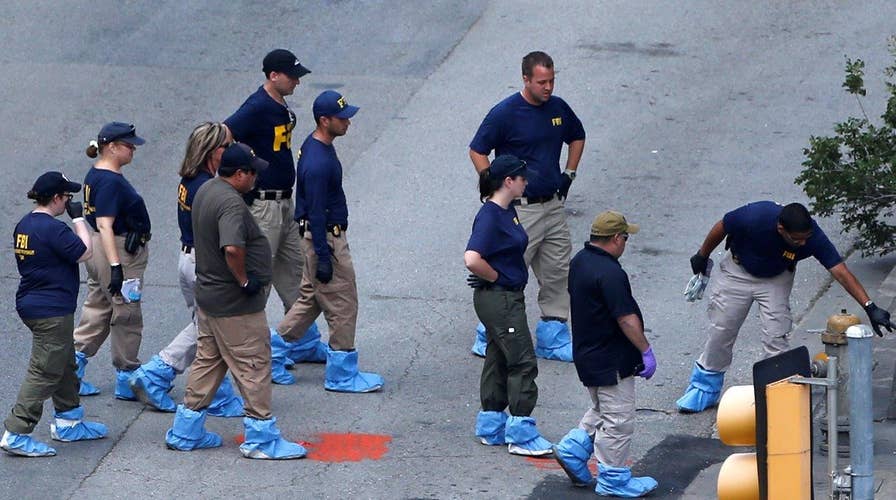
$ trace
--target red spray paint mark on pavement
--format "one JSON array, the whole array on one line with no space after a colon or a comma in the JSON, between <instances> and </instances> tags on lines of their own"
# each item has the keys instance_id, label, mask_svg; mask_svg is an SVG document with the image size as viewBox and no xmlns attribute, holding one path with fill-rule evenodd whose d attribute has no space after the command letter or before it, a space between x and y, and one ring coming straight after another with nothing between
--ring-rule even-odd
<instances>
[{"instance_id":1,"label":"red spray paint mark on pavement","mask_svg":"<svg viewBox=\"0 0 896 500\"><path fill-rule=\"evenodd\" d=\"M526 457L526 461L535 467L540 470L553 471L562 471L563 469L559 464L551 455L546 458L540 457ZM598 472L597 461L592 458L588 464L588 468L595 476Z\"/></svg>"},{"instance_id":2,"label":"red spray paint mark on pavement","mask_svg":"<svg viewBox=\"0 0 896 500\"><path fill-rule=\"evenodd\" d=\"M388 450L388 443L392 441L392 436L384 435L348 433L324 433L318 435L318 441L306 445L309 451L307 458L313 460L325 462L355 462L365 460L380 460Z\"/></svg>"}]
</instances>

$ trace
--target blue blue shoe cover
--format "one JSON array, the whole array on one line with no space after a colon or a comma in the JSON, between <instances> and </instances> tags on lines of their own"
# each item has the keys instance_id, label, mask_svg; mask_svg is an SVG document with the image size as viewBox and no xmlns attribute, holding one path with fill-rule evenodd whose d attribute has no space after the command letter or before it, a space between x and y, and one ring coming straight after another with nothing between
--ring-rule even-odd
<instances>
[{"instance_id":1,"label":"blue blue shoe cover","mask_svg":"<svg viewBox=\"0 0 896 500\"><path fill-rule=\"evenodd\" d=\"M506 422L508 417L506 413L495 411L480 411L477 416L475 432L481 443L485 445L505 445L505 430Z\"/></svg>"},{"instance_id":2,"label":"blue blue shoe cover","mask_svg":"<svg viewBox=\"0 0 896 500\"><path fill-rule=\"evenodd\" d=\"M587 464L593 453L593 440L584 429L577 428L572 430L558 443L554 447L554 457L572 481L574 486L581 487L589 485L594 478Z\"/></svg>"},{"instance_id":3,"label":"blue blue shoe cover","mask_svg":"<svg viewBox=\"0 0 896 500\"><path fill-rule=\"evenodd\" d=\"M232 384L229 377L224 377L211 403L207 409L208 415L228 418L244 416L244 406L242 398L236 395Z\"/></svg>"},{"instance_id":4,"label":"blue blue shoe cover","mask_svg":"<svg viewBox=\"0 0 896 500\"><path fill-rule=\"evenodd\" d=\"M176 374L173 368L164 362L158 355L154 355L151 360L135 370L128 381L129 387L134 395L143 403L163 412L175 412L176 404L168 394L171 389Z\"/></svg>"},{"instance_id":5,"label":"blue blue shoe cover","mask_svg":"<svg viewBox=\"0 0 896 500\"><path fill-rule=\"evenodd\" d=\"M275 329L270 328L272 360L271 358L272 382L281 385L293 385L296 381L294 376L287 371L287 367L291 367L294 363L288 356L291 345L280 336Z\"/></svg>"},{"instance_id":6,"label":"blue blue shoe cover","mask_svg":"<svg viewBox=\"0 0 896 500\"><path fill-rule=\"evenodd\" d=\"M282 438L279 430L276 426L276 418L261 420L244 417L245 439L239 450L244 457L254 459L282 460L287 459L298 459L306 456L307 450L297 443L290 442Z\"/></svg>"},{"instance_id":7,"label":"blue blue shoe cover","mask_svg":"<svg viewBox=\"0 0 896 500\"><path fill-rule=\"evenodd\" d=\"M684 413L696 413L718 404L721 398L721 392L724 382L724 372L718 372L707 370L695 362L692 372L689 385L682 397L678 399L676 403L679 410Z\"/></svg>"},{"instance_id":8,"label":"blue blue shoe cover","mask_svg":"<svg viewBox=\"0 0 896 500\"><path fill-rule=\"evenodd\" d=\"M309 363L325 363L327 358L327 345L320 341L321 336L318 328L316 324L312 323L303 337L294 342L288 344L291 346L288 356L294 363L308 362Z\"/></svg>"},{"instance_id":9,"label":"blue blue shoe cover","mask_svg":"<svg viewBox=\"0 0 896 500\"><path fill-rule=\"evenodd\" d=\"M356 393L366 393L380 390L384 384L384 379L378 374L358 371L358 351L335 351L327 347L327 362L325 370L325 377L324 388L329 391Z\"/></svg>"},{"instance_id":10,"label":"blue blue shoe cover","mask_svg":"<svg viewBox=\"0 0 896 500\"><path fill-rule=\"evenodd\" d=\"M56 412L54 420L50 425L51 437L55 440L65 442L99 439L107 436L108 430L105 425L97 422L83 421L82 419L84 415L83 407L79 406L64 412Z\"/></svg>"},{"instance_id":11,"label":"blue blue shoe cover","mask_svg":"<svg viewBox=\"0 0 896 500\"><path fill-rule=\"evenodd\" d=\"M56 455L56 450L44 443L36 440L28 434L19 434L5 431L0 441L0 448L11 454L27 457L47 457Z\"/></svg>"},{"instance_id":12,"label":"blue blue shoe cover","mask_svg":"<svg viewBox=\"0 0 896 500\"><path fill-rule=\"evenodd\" d=\"M136 370L116 370L116 381L115 398L120 400L133 401L138 401L137 397L131 389L129 384L129 380Z\"/></svg>"},{"instance_id":13,"label":"blue blue shoe cover","mask_svg":"<svg viewBox=\"0 0 896 500\"><path fill-rule=\"evenodd\" d=\"M572 341L568 323L555 320L544 321L539 319L536 329L536 341L535 354L539 358L569 362L573 362L572 349Z\"/></svg>"},{"instance_id":14,"label":"blue blue shoe cover","mask_svg":"<svg viewBox=\"0 0 896 500\"><path fill-rule=\"evenodd\" d=\"M81 396L89 396L99 394L100 390L90 383L83 380L85 372L86 366L88 362L86 355L83 352L75 351L75 359L77 367L76 374L80 381L79 394Z\"/></svg>"},{"instance_id":15,"label":"blue blue shoe cover","mask_svg":"<svg viewBox=\"0 0 896 500\"><path fill-rule=\"evenodd\" d=\"M480 322L477 326L476 331L476 337L473 345L471 349L472 354L476 356L484 358L486 355L487 343L486 330L484 324Z\"/></svg>"},{"instance_id":16,"label":"blue blue shoe cover","mask_svg":"<svg viewBox=\"0 0 896 500\"><path fill-rule=\"evenodd\" d=\"M531 456L549 455L553 452L553 444L542 437L536 427L535 418L529 417L509 416L506 423L505 430L505 441L508 445L508 451L512 454Z\"/></svg>"},{"instance_id":17,"label":"blue blue shoe cover","mask_svg":"<svg viewBox=\"0 0 896 500\"><path fill-rule=\"evenodd\" d=\"M658 484L656 480L649 476L639 477L633 477L630 468L626 467L611 467L598 463L599 473L595 491L599 495L629 498L635 498L643 496L657 488Z\"/></svg>"},{"instance_id":18,"label":"blue blue shoe cover","mask_svg":"<svg viewBox=\"0 0 896 500\"><path fill-rule=\"evenodd\" d=\"M182 451L191 451L197 449L218 447L222 445L222 440L219 435L205 430L204 425L206 418L205 410L199 412L191 410L180 404L177 409L173 424L166 434L166 446L170 449Z\"/></svg>"}]
</instances>

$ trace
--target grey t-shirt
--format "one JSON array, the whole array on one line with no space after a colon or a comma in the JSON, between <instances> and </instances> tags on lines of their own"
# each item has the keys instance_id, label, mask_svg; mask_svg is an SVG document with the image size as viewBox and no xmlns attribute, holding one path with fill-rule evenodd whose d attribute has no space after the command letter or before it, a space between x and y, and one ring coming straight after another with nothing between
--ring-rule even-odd
<instances>
[{"instance_id":1,"label":"grey t-shirt","mask_svg":"<svg viewBox=\"0 0 896 500\"><path fill-rule=\"evenodd\" d=\"M272 280L272 258L269 242L260 229L238 191L218 176L202 185L195 196L192 207L192 223L196 264L195 294L197 305L208 315L214 317L236 316L263 311L267 302L264 292L248 297L227 266L224 250L225 246L243 247L246 251L246 272L266 286Z\"/></svg>"}]
</instances>

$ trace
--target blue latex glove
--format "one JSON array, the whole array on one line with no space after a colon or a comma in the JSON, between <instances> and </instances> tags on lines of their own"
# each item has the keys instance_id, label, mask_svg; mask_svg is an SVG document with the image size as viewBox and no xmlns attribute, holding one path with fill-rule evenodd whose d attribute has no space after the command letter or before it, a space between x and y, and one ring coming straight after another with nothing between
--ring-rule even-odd
<instances>
[{"instance_id":1,"label":"blue latex glove","mask_svg":"<svg viewBox=\"0 0 896 500\"><path fill-rule=\"evenodd\" d=\"M652 350L652 347L649 347L646 351L642 353L642 362L644 367L637 375L649 380L653 376L656 371L657 367L657 362Z\"/></svg>"}]
</instances>

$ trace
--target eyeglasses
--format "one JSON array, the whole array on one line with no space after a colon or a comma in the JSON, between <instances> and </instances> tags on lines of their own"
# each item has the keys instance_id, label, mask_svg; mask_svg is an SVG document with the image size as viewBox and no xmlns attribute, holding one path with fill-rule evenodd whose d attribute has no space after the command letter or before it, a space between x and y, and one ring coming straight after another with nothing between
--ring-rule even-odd
<instances>
[{"instance_id":1,"label":"eyeglasses","mask_svg":"<svg viewBox=\"0 0 896 500\"><path fill-rule=\"evenodd\" d=\"M230 147L233 143L232 140L231 142L227 142L223 143L217 147L219 147L225 149L225 150Z\"/></svg>"},{"instance_id":2,"label":"eyeglasses","mask_svg":"<svg viewBox=\"0 0 896 500\"><path fill-rule=\"evenodd\" d=\"M74 195L71 193L60 193L59 196L61 196L63 198L67 198L67 200L72 200Z\"/></svg>"},{"instance_id":3,"label":"eyeglasses","mask_svg":"<svg viewBox=\"0 0 896 500\"><path fill-rule=\"evenodd\" d=\"M619 234L623 239L623 240L627 241L628 240L630 235L627 233L621 233Z\"/></svg>"},{"instance_id":4,"label":"eyeglasses","mask_svg":"<svg viewBox=\"0 0 896 500\"><path fill-rule=\"evenodd\" d=\"M136 150L136 146L130 143L123 141L115 141L114 143L116 144L125 146L128 150L134 151Z\"/></svg>"}]
</instances>

